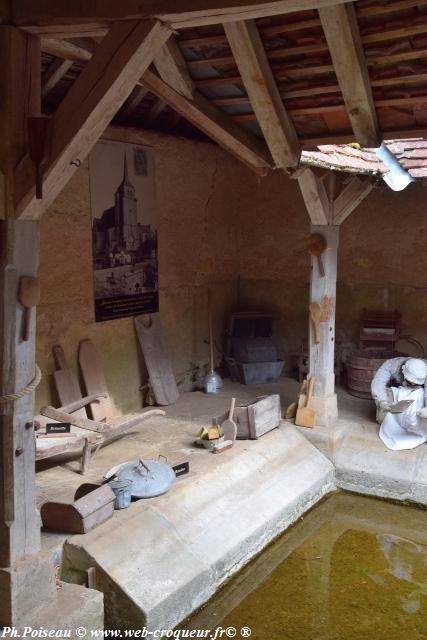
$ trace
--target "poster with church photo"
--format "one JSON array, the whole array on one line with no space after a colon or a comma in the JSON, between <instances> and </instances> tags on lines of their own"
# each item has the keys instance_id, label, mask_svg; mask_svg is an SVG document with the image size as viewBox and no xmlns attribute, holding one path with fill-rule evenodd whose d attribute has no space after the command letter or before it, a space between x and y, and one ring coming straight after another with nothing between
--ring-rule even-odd
<instances>
[{"instance_id":1,"label":"poster with church photo","mask_svg":"<svg viewBox=\"0 0 427 640\"><path fill-rule=\"evenodd\" d=\"M90 191L91 199L93 263L95 306L96 322L158 311L158 276L157 233L155 217L155 201L152 151L148 149L130 144L102 140L94 147L89 157Z\"/></svg>"}]
</instances>

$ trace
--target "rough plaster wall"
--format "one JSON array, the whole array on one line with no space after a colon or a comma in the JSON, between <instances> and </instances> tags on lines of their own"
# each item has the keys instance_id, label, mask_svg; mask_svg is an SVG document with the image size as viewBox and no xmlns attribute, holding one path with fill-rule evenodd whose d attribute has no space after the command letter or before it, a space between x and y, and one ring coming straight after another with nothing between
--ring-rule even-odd
<instances>
[{"instance_id":1,"label":"rough plaster wall","mask_svg":"<svg viewBox=\"0 0 427 640\"><path fill-rule=\"evenodd\" d=\"M343 224L340 231L340 242L338 268L337 314L337 340L343 342L357 342L359 329L358 318L363 307L381 310L399 309L402 315L402 332L409 334L421 341L427 353L427 264L426 241L427 221L426 190L419 182L400 192L394 192L387 188L375 189ZM398 345L399 349L415 355L421 355L418 350L402 340Z\"/></svg>"},{"instance_id":2,"label":"rough plaster wall","mask_svg":"<svg viewBox=\"0 0 427 640\"><path fill-rule=\"evenodd\" d=\"M222 343L226 319L231 311L255 309L270 311L274 314L274 338L289 373L295 365L302 341L306 340L308 327L309 261L304 245L311 225L297 183L278 170L261 180L215 145L177 139L146 132L123 130L110 132L106 137L148 145L155 149L156 196L158 212L161 316L170 349L174 371L180 380L193 363L204 364L208 361L206 295L209 284L214 294L214 329L217 342ZM142 403L140 388L147 378L131 319L94 323L91 261L88 169L85 163L42 220L42 247L40 271L42 298L38 311L38 362L45 374L37 395L37 406L56 400L50 387L50 374L53 370L52 345L61 342L71 366L77 370L76 352L79 340L89 337L93 340L102 358L110 392L120 413L138 409ZM427 288L425 284L427 262L424 241L427 224L424 188L417 184L400 193L376 189L342 225L340 233L337 297L337 342L357 342L359 314L364 307L382 309L398 308L402 311L404 331L418 338L427 349ZM399 347L411 353L417 352L402 341Z\"/></svg>"},{"instance_id":3,"label":"rough plaster wall","mask_svg":"<svg viewBox=\"0 0 427 640\"><path fill-rule=\"evenodd\" d=\"M193 362L203 364L208 362L206 297L208 285L212 287L214 303L214 331L218 340L222 339L225 320L236 304L238 265L236 247L238 230L237 211L240 190L244 193L245 179L249 171L216 146L187 140L179 140L147 132L122 131L108 131L107 138L149 145L154 149L159 241L160 302L162 324L170 349L174 371L182 380ZM52 346L57 343L62 344L70 366L77 371L77 349L80 339L91 338L102 357L108 387L119 414L141 408L142 396L139 388L147 379L131 318L98 323L94 322L91 258L91 232L88 166L85 162L42 220L40 277L42 292L41 303L38 310L37 360L44 374L36 399L36 408L57 400L51 387L51 373L53 369Z\"/></svg>"},{"instance_id":4,"label":"rough plaster wall","mask_svg":"<svg viewBox=\"0 0 427 640\"><path fill-rule=\"evenodd\" d=\"M242 232L239 242L240 272L239 285L239 306L243 309L269 311L273 313L273 335L280 357L285 360L285 371L289 372L296 363L298 352L302 341L306 339L308 329L307 316L309 289L309 263L305 246L305 239L310 229L310 220L305 208L297 181L289 179L283 171L276 171L246 192L246 199L240 211Z\"/></svg>"},{"instance_id":5,"label":"rough plaster wall","mask_svg":"<svg viewBox=\"0 0 427 640\"><path fill-rule=\"evenodd\" d=\"M402 332L419 339L427 350L427 257L425 242L427 228L426 190L417 182L398 194L387 188L375 189L341 226L338 266L336 343L358 343L359 319L363 307L379 310L399 309L402 314ZM242 235L239 244L240 266L240 299L242 307L270 310L274 313L275 340L289 373L296 364L301 342L306 340L308 329L307 310L309 291L309 261L305 247L305 238L310 230L310 222L296 181L287 179L282 172L275 172L249 193L241 212ZM414 355L420 354L419 349L402 340L398 344L399 349Z\"/></svg>"}]
</instances>

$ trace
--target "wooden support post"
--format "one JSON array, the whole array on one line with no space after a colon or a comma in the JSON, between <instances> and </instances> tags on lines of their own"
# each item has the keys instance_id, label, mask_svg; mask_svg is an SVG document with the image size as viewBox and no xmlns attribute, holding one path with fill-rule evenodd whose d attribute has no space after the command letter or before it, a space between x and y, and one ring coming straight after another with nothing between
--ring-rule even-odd
<instances>
[{"instance_id":1,"label":"wooden support post","mask_svg":"<svg viewBox=\"0 0 427 640\"><path fill-rule=\"evenodd\" d=\"M2 170L4 189L0 190L3 219L0 223L0 288L2 299L2 312L0 316L0 395L5 396L23 390L35 377L35 312L30 313L29 340L23 341L24 308L18 299L19 280L22 275L33 277L37 275L39 252L39 229L37 223L15 220L13 174L17 164L27 151L27 117L38 115L40 107L40 51L38 39L14 27L0 26L0 51L2 59L6 61L4 71L0 77L0 166ZM36 555L40 548L40 527L35 498L35 451L33 426L34 392L0 404L0 625L14 625L28 619L28 612L42 601L48 602L56 597L53 563Z\"/></svg>"},{"instance_id":2,"label":"wooden support post","mask_svg":"<svg viewBox=\"0 0 427 640\"><path fill-rule=\"evenodd\" d=\"M320 319L320 342L316 344L313 324L310 320L309 338L310 352L310 375L315 377L314 395L312 401L312 407L316 412L316 424L322 426L329 426L337 417L337 401L335 391L334 360L335 346L335 312L337 269L337 257L339 234L339 226L317 225L311 227L312 233L319 233L325 237L327 247L322 256L325 276L321 278L316 259L312 258L310 282L310 303L316 303L320 305L321 312Z\"/></svg>"}]
</instances>

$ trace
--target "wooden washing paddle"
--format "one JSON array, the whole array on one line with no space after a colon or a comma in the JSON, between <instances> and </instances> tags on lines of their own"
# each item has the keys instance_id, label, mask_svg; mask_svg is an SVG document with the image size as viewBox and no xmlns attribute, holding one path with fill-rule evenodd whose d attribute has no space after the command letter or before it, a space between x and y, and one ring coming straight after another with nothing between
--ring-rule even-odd
<instances>
[{"instance_id":1,"label":"wooden washing paddle","mask_svg":"<svg viewBox=\"0 0 427 640\"><path fill-rule=\"evenodd\" d=\"M23 340L28 342L31 314L31 308L37 305L40 300L40 291L39 282L36 277L24 276L20 276L18 297L20 302L24 308L24 321Z\"/></svg>"},{"instance_id":2,"label":"wooden washing paddle","mask_svg":"<svg viewBox=\"0 0 427 640\"><path fill-rule=\"evenodd\" d=\"M293 402L288 406L286 410L285 417L287 419L293 419L295 418L298 407L300 396L305 392L306 384L307 386L307 381L308 380L304 379L301 385L298 393L297 400Z\"/></svg>"},{"instance_id":3,"label":"wooden washing paddle","mask_svg":"<svg viewBox=\"0 0 427 640\"><path fill-rule=\"evenodd\" d=\"M223 422L221 427L223 431L225 441L229 440L234 443L237 433L237 426L233 419L234 410L235 406L236 398L232 398L231 401L228 419Z\"/></svg>"},{"instance_id":4,"label":"wooden washing paddle","mask_svg":"<svg viewBox=\"0 0 427 640\"><path fill-rule=\"evenodd\" d=\"M301 408L298 408L296 415L295 421L295 425L305 427L313 428L315 423L315 411L309 407L312 398L314 386L315 377L311 377L308 382L308 391L306 403L305 407Z\"/></svg>"},{"instance_id":5,"label":"wooden washing paddle","mask_svg":"<svg viewBox=\"0 0 427 640\"><path fill-rule=\"evenodd\" d=\"M307 238L306 243L307 248L310 255L317 258L318 267L320 276L324 278L325 273L321 256L324 252L327 246L326 239L322 235L317 233L313 233Z\"/></svg>"},{"instance_id":6,"label":"wooden washing paddle","mask_svg":"<svg viewBox=\"0 0 427 640\"><path fill-rule=\"evenodd\" d=\"M314 332L314 339L315 343L320 343L320 326L321 308L318 303L309 303L309 309L310 317L313 324Z\"/></svg>"}]
</instances>

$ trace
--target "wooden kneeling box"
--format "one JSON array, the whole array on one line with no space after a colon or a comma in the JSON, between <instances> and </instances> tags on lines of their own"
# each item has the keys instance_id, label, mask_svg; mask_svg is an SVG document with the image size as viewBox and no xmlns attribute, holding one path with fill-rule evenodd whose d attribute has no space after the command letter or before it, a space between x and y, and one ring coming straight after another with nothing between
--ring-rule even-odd
<instances>
[{"instance_id":1,"label":"wooden kneeling box","mask_svg":"<svg viewBox=\"0 0 427 640\"><path fill-rule=\"evenodd\" d=\"M92 529L110 518L113 514L114 508L115 494L109 485L105 484L85 495L72 503L47 502L42 505L40 510L43 526L48 529L73 533L86 533Z\"/></svg>"},{"instance_id":2,"label":"wooden kneeling box","mask_svg":"<svg viewBox=\"0 0 427 640\"><path fill-rule=\"evenodd\" d=\"M237 427L237 439L257 439L264 434L280 425L281 417L280 395L276 394L267 396L263 397L248 405L235 407L233 419L236 423ZM227 413L217 418L218 423L221 424L229 417Z\"/></svg>"}]
</instances>

